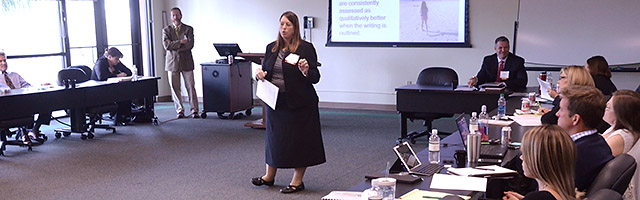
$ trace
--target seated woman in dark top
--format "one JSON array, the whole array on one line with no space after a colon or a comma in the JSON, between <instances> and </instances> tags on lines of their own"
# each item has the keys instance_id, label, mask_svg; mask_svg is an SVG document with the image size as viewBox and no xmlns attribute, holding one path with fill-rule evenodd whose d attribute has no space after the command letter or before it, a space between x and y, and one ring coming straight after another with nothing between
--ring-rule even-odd
<instances>
[{"instance_id":1,"label":"seated woman in dark top","mask_svg":"<svg viewBox=\"0 0 640 200\"><path fill-rule=\"evenodd\" d=\"M564 87L572 85L595 86L593 79L589 73L584 67L580 66L572 65L573 66L568 66L561 69L560 76L557 83L559 90ZM557 124L558 117L555 115L559 108L559 103L561 99L556 90L548 90L551 97L555 98L553 102L553 109L541 108L537 111L544 116L541 117L541 122L544 124Z\"/></svg>"},{"instance_id":2,"label":"seated woman in dark top","mask_svg":"<svg viewBox=\"0 0 640 200\"><path fill-rule=\"evenodd\" d=\"M110 78L115 77L121 77L132 76L132 71L119 61L121 57L122 59L123 55L116 47L110 47L105 50L104 55L97 60L94 67L91 75L91 79L99 81L105 81ZM131 100L127 101L117 102L118 108L115 124L118 125L125 125L130 122L131 108Z\"/></svg>"},{"instance_id":3,"label":"seated woman in dark top","mask_svg":"<svg viewBox=\"0 0 640 200\"><path fill-rule=\"evenodd\" d=\"M528 193L526 196L510 191L506 192L503 200L525 199L548 200L562 199L565 200L575 199L576 194L575 189L575 167L577 152L574 142L564 130L558 126L554 125L544 125L534 128L526 132L523 137L521 152L522 166L525 176L535 179L538 184L538 191Z\"/></svg>"},{"instance_id":4,"label":"seated woman in dark top","mask_svg":"<svg viewBox=\"0 0 640 200\"><path fill-rule=\"evenodd\" d=\"M110 47L105 50L104 56L100 57L96 62L91 75L91 80L105 81L109 78L116 77L122 77L131 76L132 72L124 65L119 60L124 56L118 49L114 47Z\"/></svg>"},{"instance_id":5,"label":"seated woman in dark top","mask_svg":"<svg viewBox=\"0 0 640 200\"><path fill-rule=\"evenodd\" d=\"M616 87L611 80L611 72L608 63L603 56L599 56L594 56L588 59L586 63L585 67L592 77L594 81L596 87L605 95L610 95L618 89Z\"/></svg>"}]
</instances>

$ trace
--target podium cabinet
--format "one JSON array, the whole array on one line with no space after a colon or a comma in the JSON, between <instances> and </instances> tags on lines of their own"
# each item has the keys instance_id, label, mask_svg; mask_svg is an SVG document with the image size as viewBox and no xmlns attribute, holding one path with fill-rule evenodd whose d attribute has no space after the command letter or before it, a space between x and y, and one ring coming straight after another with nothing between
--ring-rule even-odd
<instances>
[{"instance_id":1,"label":"podium cabinet","mask_svg":"<svg viewBox=\"0 0 640 200\"><path fill-rule=\"evenodd\" d=\"M232 64L206 63L201 63L202 71L203 93L203 106L202 117L206 118L206 112L216 112L219 118L224 119L231 119L243 117L245 115L251 115L251 110L253 106L252 78L251 67L251 62L241 60L237 60ZM245 111L244 115L239 111ZM228 116L224 114L229 113Z\"/></svg>"}]
</instances>

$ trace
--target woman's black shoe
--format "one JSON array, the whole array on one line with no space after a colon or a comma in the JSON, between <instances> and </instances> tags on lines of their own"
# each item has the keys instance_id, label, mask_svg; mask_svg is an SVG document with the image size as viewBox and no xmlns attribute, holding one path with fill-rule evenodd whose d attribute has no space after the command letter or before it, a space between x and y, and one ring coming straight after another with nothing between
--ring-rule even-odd
<instances>
[{"instance_id":1,"label":"woman's black shoe","mask_svg":"<svg viewBox=\"0 0 640 200\"><path fill-rule=\"evenodd\" d=\"M286 187L281 189L280 192L283 193L292 193L304 190L305 189L304 184L305 183L301 183L301 184L297 186L291 185L290 185Z\"/></svg>"},{"instance_id":2,"label":"woman's black shoe","mask_svg":"<svg viewBox=\"0 0 640 200\"><path fill-rule=\"evenodd\" d=\"M251 179L252 184L253 184L257 186L265 185L269 186L273 186L275 181L275 179L271 181L266 181L260 177L256 177Z\"/></svg>"}]
</instances>

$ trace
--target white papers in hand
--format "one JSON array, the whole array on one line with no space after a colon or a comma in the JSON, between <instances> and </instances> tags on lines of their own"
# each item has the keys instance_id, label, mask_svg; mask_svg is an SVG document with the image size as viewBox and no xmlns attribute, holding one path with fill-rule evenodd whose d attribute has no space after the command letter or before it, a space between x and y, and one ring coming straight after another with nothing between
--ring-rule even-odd
<instances>
[{"instance_id":1,"label":"white papers in hand","mask_svg":"<svg viewBox=\"0 0 640 200\"><path fill-rule=\"evenodd\" d=\"M486 192L487 178L476 177L458 176L452 175L438 174L434 174L430 186L430 188L436 189L455 190L478 191L482 192ZM459 184L463 182L465 184Z\"/></svg>"},{"instance_id":2,"label":"white papers in hand","mask_svg":"<svg viewBox=\"0 0 640 200\"><path fill-rule=\"evenodd\" d=\"M265 80L258 80L256 92L256 96L266 103L268 106L275 110L276 109L276 105L278 94L279 88L270 82Z\"/></svg>"},{"instance_id":3,"label":"white papers in hand","mask_svg":"<svg viewBox=\"0 0 640 200\"><path fill-rule=\"evenodd\" d=\"M540 97L548 100L553 101L553 99L549 94L549 90L551 87L550 83L543 81L539 78L537 78L538 84L539 82L540 90Z\"/></svg>"}]
</instances>

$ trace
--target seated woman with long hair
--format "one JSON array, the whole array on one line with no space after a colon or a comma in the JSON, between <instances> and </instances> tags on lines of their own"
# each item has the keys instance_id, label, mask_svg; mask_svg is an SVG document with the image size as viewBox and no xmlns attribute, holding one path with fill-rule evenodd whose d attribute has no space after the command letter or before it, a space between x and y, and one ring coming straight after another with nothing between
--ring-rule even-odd
<instances>
[{"instance_id":1,"label":"seated woman with long hair","mask_svg":"<svg viewBox=\"0 0 640 200\"><path fill-rule=\"evenodd\" d=\"M561 199L565 200L570 199L575 199L575 169L577 153L576 147L573 141L563 129L556 125L543 125L533 128L525 133L522 140L521 156L524 175L530 178L535 179L538 185L538 191L528 193L526 196L510 191L506 192L502 200L525 199L539 199L546 200Z\"/></svg>"},{"instance_id":2,"label":"seated woman with long hair","mask_svg":"<svg viewBox=\"0 0 640 200\"><path fill-rule=\"evenodd\" d=\"M602 56L597 55L591 57L586 61L585 68L591 75L594 81L596 87L605 95L610 95L618 89L611 80L611 73L610 68L606 59Z\"/></svg>"},{"instance_id":3,"label":"seated woman with long hair","mask_svg":"<svg viewBox=\"0 0 640 200\"><path fill-rule=\"evenodd\" d=\"M638 115L638 111L640 111L640 93L629 90L619 90L614 92L612 97L607 103L603 119L612 126L604 132L603 136L610 147L614 156L624 153L626 153L634 157L637 163L640 159L640 142L638 142L640 135L640 115ZM640 170L637 169L627 190L623 195L623 199L638 199L640 196L640 191L637 189L640 184Z\"/></svg>"},{"instance_id":4,"label":"seated woman with long hair","mask_svg":"<svg viewBox=\"0 0 640 200\"><path fill-rule=\"evenodd\" d=\"M640 94L630 90L620 90L615 92L614 91L612 98L607 103L603 119L603 120L612 126L604 132L603 136L611 148L613 156L616 156L622 153L627 153L636 142L640 136L640 116L638 116L638 111L640 111Z\"/></svg>"}]
</instances>

